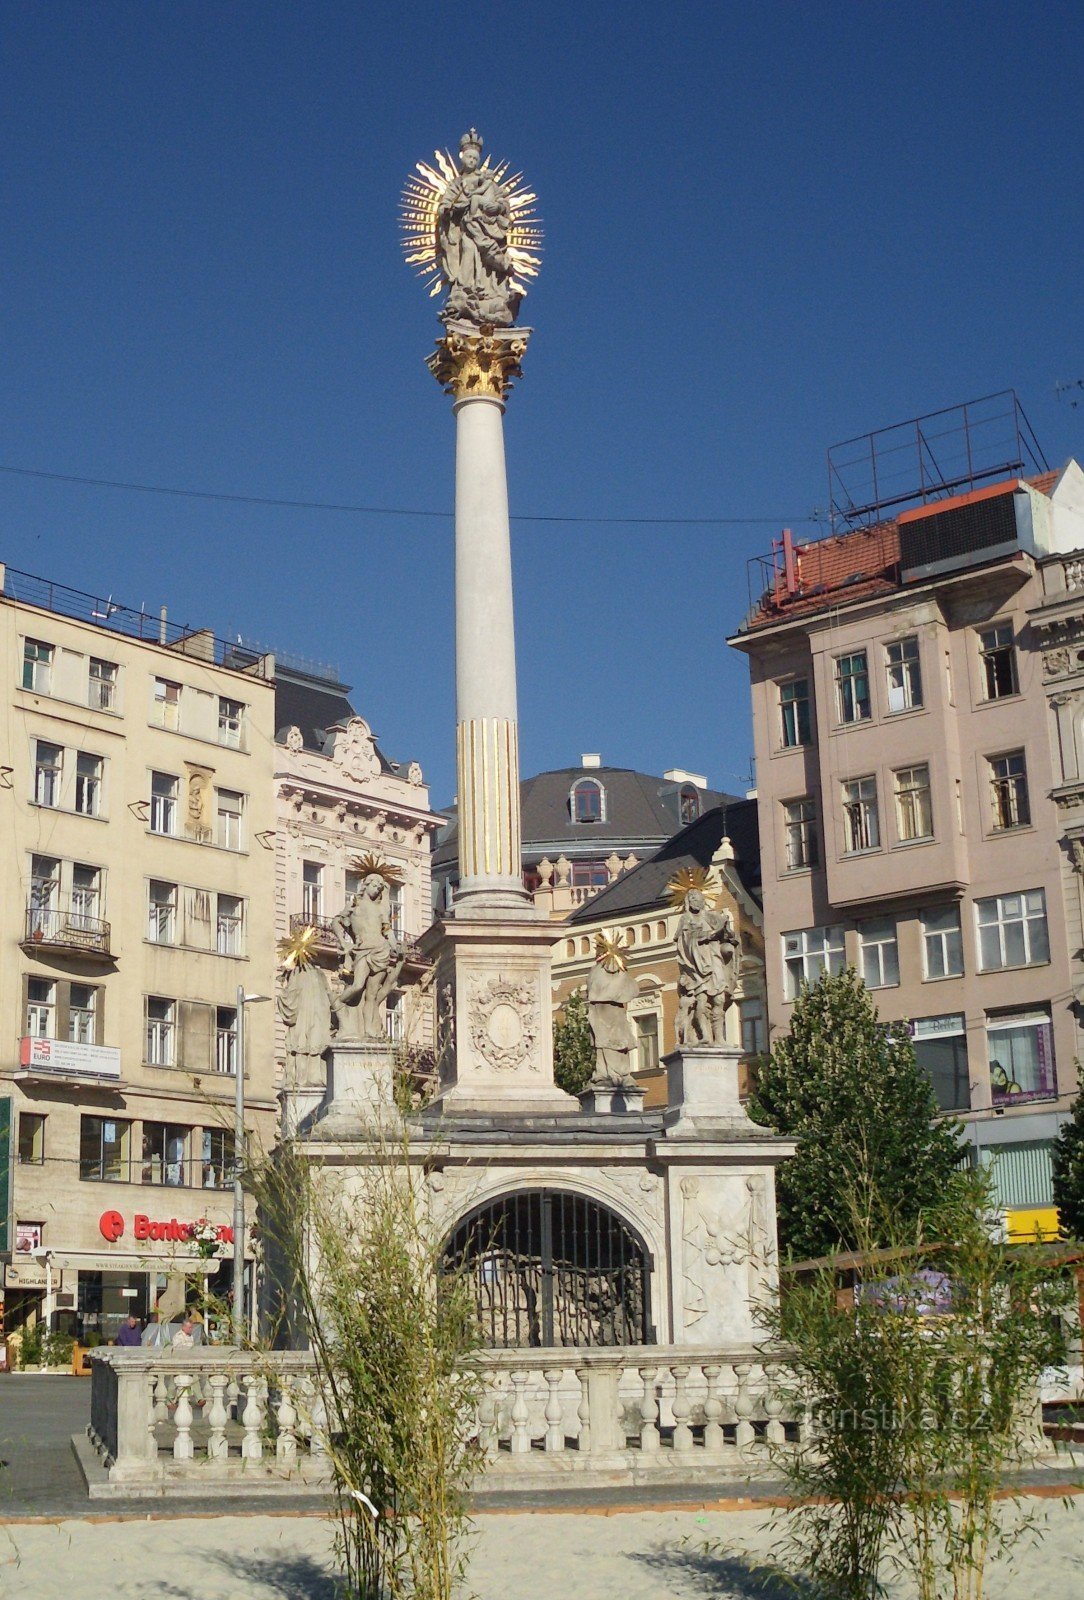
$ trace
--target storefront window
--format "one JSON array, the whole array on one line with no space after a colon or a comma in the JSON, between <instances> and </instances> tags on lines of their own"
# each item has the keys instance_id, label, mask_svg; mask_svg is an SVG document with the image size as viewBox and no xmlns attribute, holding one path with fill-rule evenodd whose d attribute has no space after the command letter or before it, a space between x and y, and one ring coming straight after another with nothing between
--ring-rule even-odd
<instances>
[{"instance_id":1,"label":"storefront window","mask_svg":"<svg viewBox=\"0 0 1084 1600\"><path fill-rule=\"evenodd\" d=\"M142 1323L147 1318L149 1306L149 1279L145 1272L80 1270L78 1277L76 1304L76 1334L83 1341L89 1333L96 1333L105 1341L114 1340L121 1325L130 1314L138 1315Z\"/></svg>"},{"instance_id":2,"label":"storefront window","mask_svg":"<svg viewBox=\"0 0 1084 1600\"><path fill-rule=\"evenodd\" d=\"M970 1108L970 1088L964 1019L962 1015L945 1015L913 1020L911 1026L917 1065L930 1077L939 1108L946 1111Z\"/></svg>"},{"instance_id":3,"label":"storefront window","mask_svg":"<svg viewBox=\"0 0 1084 1600\"><path fill-rule=\"evenodd\" d=\"M1030 1012L987 1014L987 1037L992 1103L996 1106L1005 1106L1033 1100L1056 1098L1057 1088L1052 1029L1049 1011L1040 1010Z\"/></svg>"}]
</instances>

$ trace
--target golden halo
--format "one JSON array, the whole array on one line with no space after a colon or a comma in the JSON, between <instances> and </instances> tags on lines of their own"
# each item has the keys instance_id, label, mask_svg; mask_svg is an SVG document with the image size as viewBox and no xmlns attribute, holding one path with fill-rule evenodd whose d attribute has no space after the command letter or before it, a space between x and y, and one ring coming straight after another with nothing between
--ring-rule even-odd
<instances>
[{"instance_id":1,"label":"golden halo","mask_svg":"<svg viewBox=\"0 0 1084 1600\"><path fill-rule=\"evenodd\" d=\"M628 951L624 946L621 934L615 932L611 938L600 931L595 934L595 963L607 965L612 963L622 970L627 970L628 960Z\"/></svg>"},{"instance_id":2,"label":"golden halo","mask_svg":"<svg viewBox=\"0 0 1084 1600\"><path fill-rule=\"evenodd\" d=\"M667 892L671 905L677 908L683 908L688 895L695 890L703 895L708 906L714 905L720 890L720 883L713 872L699 866L694 868L682 867L667 884Z\"/></svg>"},{"instance_id":3,"label":"golden halo","mask_svg":"<svg viewBox=\"0 0 1084 1600\"><path fill-rule=\"evenodd\" d=\"M441 269L437 247L439 202L445 190L459 175L459 165L448 151L435 151L432 165L422 162L416 163L416 175L410 174L403 188L400 221L403 232L402 246L407 264L416 268L417 274L426 284L431 298L448 286ZM492 165L488 155L477 170L489 173L505 193L510 211L507 251L514 273L509 286L520 294L527 294L526 280L538 276L542 230L534 208L537 196L529 190L521 172L506 178L510 166L506 161Z\"/></svg>"},{"instance_id":4,"label":"golden halo","mask_svg":"<svg viewBox=\"0 0 1084 1600\"><path fill-rule=\"evenodd\" d=\"M289 936L278 940L278 951L284 970L302 969L314 963L317 938L317 929L309 925L292 930Z\"/></svg>"},{"instance_id":5,"label":"golden halo","mask_svg":"<svg viewBox=\"0 0 1084 1600\"><path fill-rule=\"evenodd\" d=\"M351 863L351 870L356 872L363 878L374 874L380 876L390 885L402 884L404 875L399 867L369 852Z\"/></svg>"}]
</instances>

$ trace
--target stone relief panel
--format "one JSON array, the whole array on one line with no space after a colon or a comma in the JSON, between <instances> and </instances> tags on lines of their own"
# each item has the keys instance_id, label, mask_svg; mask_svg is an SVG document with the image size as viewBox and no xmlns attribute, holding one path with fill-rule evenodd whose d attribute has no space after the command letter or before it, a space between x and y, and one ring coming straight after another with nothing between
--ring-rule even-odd
<instances>
[{"instance_id":1,"label":"stone relief panel","mask_svg":"<svg viewBox=\"0 0 1084 1600\"><path fill-rule=\"evenodd\" d=\"M377 775L380 770L380 760L376 751L374 737L368 724L363 718L355 717L348 720L344 726L334 729L332 758L347 776L357 781L364 781Z\"/></svg>"},{"instance_id":2,"label":"stone relief panel","mask_svg":"<svg viewBox=\"0 0 1084 1600\"><path fill-rule=\"evenodd\" d=\"M529 978L497 976L484 980L476 979L471 987L469 1003L469 1025L471 1042L483 1059L499 1071L514 1071L526 1062L533 1071L538 1071L538 1061L532 1058L541 1020L540 996L536 983Z\"/></svg>"}]
</instances>

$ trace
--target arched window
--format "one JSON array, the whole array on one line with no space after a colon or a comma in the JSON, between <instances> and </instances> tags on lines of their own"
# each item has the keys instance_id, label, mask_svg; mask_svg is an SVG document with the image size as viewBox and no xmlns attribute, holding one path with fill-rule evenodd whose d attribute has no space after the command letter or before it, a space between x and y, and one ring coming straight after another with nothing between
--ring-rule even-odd
<instances>
[{"instance_id":1,"label":"arched window","mask_svg":"<svg viewBox=\"0 0 1084 1600\"><path fill-rule=\"evenodd\" d=\"M687 785L680 790L679 800L681 825L685 826L697 820L700 814L700 796L695 786Z\"/></svg>"},{"instance_id":2,"label":"arched window","mask_svg":"<svg viewBox=\"0 0 1084 1600\"><path fill-rule=\"evenodd\" d=\"M600 783L591 779L581 779L573 787L571 794L571 805L572 819L577 823L597 823L604 820L604 791Z\"/></svg>"},{"instance_id":3,"label":"arched window","mask_svg":"<svg viewBox=\"0 0 1084 1600\"><path fill-rule=\"evenodd\" d=\"M514 1192L478 1207L457 1226L444 1249L444 1271L462 1274L470 1288L482 1344L490 1348L638 1345L655 1341L649 1314L650 1257L642 1241L620 1217L598 1202L566 1191L540 1189Z\"/></svg>"}]
</instances>

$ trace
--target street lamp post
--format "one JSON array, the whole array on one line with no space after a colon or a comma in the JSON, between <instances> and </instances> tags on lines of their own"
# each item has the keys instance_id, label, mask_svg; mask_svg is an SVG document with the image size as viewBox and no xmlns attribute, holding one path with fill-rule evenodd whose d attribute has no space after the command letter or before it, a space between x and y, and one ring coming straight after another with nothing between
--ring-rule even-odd
<instances>
[{"instance_id":1,"label":"street lamp post","mask_svg":"<svg viewBox=\"0 0 1084 1600\"><path fill-rule=\"evenodd\" d=\"M233 1319L235 1339L240 1346L246 1325L244 1277L245 1245L245 1203L243 1181L246 1142L244 1084L246 1061L246 1005L270 1001L270 997L245 993L244 985L238 985L236 999L237 1027L235 1075L233 1246Z\"/></svg>"}]
</instances>

